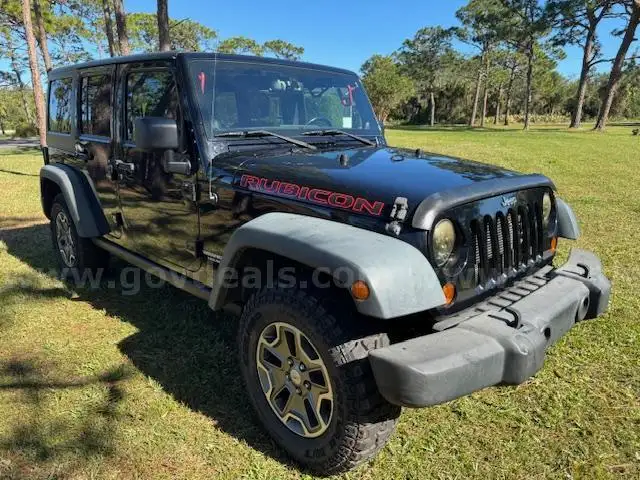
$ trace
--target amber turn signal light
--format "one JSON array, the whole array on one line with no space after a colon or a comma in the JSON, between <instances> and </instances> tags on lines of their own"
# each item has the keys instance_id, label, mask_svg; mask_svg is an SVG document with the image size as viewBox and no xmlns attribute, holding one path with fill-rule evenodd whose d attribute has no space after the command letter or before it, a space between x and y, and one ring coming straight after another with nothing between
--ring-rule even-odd
<instances>
[{"instance_id":1,"label":"amber turn signal light","mask_svg":"<svg viewBox=\"0 0 640 480\"><path fill-rule=\"evenodd\" d=\"M558 244L558 239L557 237L553 237L551 240L551 250L554 254L557 250Z\"/></svg>"},{"instance_id":2,"label":"amber turn signal light","mask_svg":"<svg viewBox=\"0 0 640 480\"><path fill-rule=\"evenodd\" d=\"M456 287L452 283L448 283L443 286L442 290L446 300L446 305L451 305L455 299L456 293Z\"/></svg>"},{"instance_id":3,"label":"amber turn signal light","mask_svg":"<svg viewBox=\"0 0 640 480\"><path fill-rule=\"evenodd\" d=\"M368 299L370 295L370 290L368 286L364 281L358 280L352 284L351 289L352 296L359 301L364 301Z\"/></svg>"}]
</instances>

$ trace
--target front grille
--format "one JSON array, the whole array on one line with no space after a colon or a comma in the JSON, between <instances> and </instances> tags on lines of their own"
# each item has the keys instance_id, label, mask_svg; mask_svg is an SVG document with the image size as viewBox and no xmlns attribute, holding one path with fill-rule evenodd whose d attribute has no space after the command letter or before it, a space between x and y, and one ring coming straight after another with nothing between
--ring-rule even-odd
<instances>
[{"instance_id":1,"label":"front grille","mask_svg":"<svg viewBox=\"0 0 640 480\"><path fill-rule=\"evenodd\" d=\"M473 270L475 277L475 285L484 285L488 282L517 272L521 269L528 267L541 260L544 249L544 235L542 225L542 212L540 203L529 203L509 210L505 213L499 212L494 216L487 215L479 219L475 219L471 222L470 229L472 233L472 251L469 258L474 261Z\"/></svg>"}]
</instances>

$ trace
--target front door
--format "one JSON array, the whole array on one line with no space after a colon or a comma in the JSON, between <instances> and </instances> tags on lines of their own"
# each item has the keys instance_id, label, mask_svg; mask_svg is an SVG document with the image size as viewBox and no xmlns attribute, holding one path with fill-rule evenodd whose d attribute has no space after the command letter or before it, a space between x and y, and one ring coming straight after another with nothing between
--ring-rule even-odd
<instances>
[{"instance_id":1,"label":"front door","mask_svg":"<svg viewBox=\"0 0 640 480\"><path fill-rule=\"evenodd\" d=\"M195 244L198 237L198 221L194 190L196 183L195 173L191 175L168 173L163 166L163 159L166 152L145 152L135 147L134 127L136 118L148 116L176 119L181 138L184 137L182 107L173 69L170 64L138 65L126 65L119 76L119 89L121 93L120 148L115 167L118 175L118 186L125 234L123 242L126 247L160 264L188 272L198 270L202 261L196 257ZM188 155L184 139L178 152L173 152L174 161L187 161Z\"/></svg>"}]
</instances>

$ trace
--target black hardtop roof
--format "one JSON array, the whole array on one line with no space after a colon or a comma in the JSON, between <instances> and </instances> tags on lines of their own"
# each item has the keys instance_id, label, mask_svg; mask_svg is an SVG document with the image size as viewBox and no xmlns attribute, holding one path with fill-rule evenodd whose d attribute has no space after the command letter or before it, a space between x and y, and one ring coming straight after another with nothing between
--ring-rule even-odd
<instances>
[{"instance_id":1,"label":"black hardtop roof","mask_svg":"<svg viewBox=\"0 0 640 480\"><path fill-rule=\"evenodd\" d=\"M230 61L242 61L256 63L260 63L311 68L333 71L339 73L354 74L354 72L348 70L322 65L298 61L266 57L217 53L213 52L157 52L155 53L140 54L125 56L113 57L76 64L61 67L54 69L49 72L49 77L58 77L76 70L119 64L134 63L150 61L173 59L180 57L193 58L214 59Z\"/></svg>"}]
</instances>

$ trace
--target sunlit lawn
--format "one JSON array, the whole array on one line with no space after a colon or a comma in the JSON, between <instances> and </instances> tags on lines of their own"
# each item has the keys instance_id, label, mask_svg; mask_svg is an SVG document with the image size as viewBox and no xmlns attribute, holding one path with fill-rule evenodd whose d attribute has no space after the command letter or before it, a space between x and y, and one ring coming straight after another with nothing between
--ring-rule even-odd
<instances>
[{"instance_id":1,"label":"sunlit lawn","mask_svg":"<svg viewBox=\"0 0 640 480\"><path fill-rule=\"evenodd\" d=\"M213 318L204 303L170 287L143 290L138 296L122 296L118 269L96 290L73 290L53 277L54 264L47 224L40 211L38 173L42 160L38 154L0 151L0 438L0 478L229 478L306 478L290 463L256 424L244 392L235 358L234 318ZM560 194L572 204L582 222L583 236L575 245L597 251L614 283L612 308L604 318L580 325L551 351L545 368L537 377L517 388L494 388L434 409L405 411L393 440L378 458L346 477L375 479L572 477L577 478L640 477L640 295L640 236L637 219L640 215L640 138L631 136L631 127L612 128L605 134L567 131L560 126L524 133L515 129L472 131L462 128L428 130L388 129L389 143L481 160L528 172L541 172L555 179ZM563 258L572 244L562 243Z\"/></svg>"}]
</instances>

